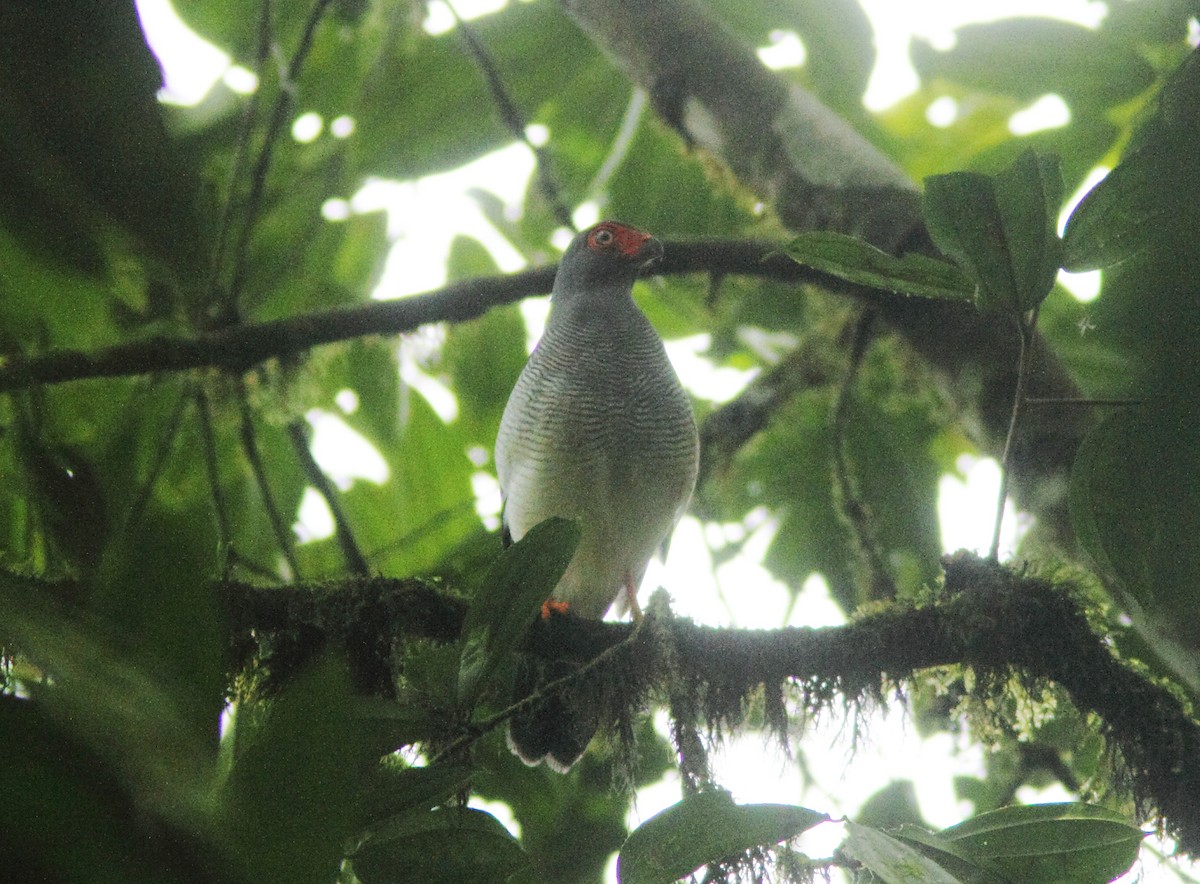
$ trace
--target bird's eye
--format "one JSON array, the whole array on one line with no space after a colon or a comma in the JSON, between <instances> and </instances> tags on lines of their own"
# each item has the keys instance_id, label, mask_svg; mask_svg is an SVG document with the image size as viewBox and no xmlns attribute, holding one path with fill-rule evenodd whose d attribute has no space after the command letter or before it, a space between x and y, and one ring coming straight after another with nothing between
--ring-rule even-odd
<instances>
[{"instance_id":1,"label":"bird's eye","mask_svg":"<svg viewBox=\"0 0 1200 884\"><path fill-rule=\"evenodd\" d=\"M593 243L600 246L609 246L614 240L614 235L612 231L606 228L601 228L593 234L592 239Z\"/></svg>"}]
</instances>

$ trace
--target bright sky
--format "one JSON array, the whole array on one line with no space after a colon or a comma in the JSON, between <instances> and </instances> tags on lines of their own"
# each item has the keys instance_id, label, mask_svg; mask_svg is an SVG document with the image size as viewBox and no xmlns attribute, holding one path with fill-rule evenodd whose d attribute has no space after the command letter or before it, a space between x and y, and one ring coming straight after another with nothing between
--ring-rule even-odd
<instances>
[{"instance_id":1,"label":"bright sky","mask_svg":"<svg viewBox=\"0 0 1200 884\"><path fill-rule=\"evenodd\" d=\"M873 791L896 776L912 776L922 814L935 826L952 825L969 813L970 805L954 800L953 777L978 774L984 765L980 747L943 735L920 740L902 713L871 716L867 746L851 756L844 721L832 714L804 737L803 748L811 781L803 783L798 768L757 734L729 740L715 758L718 778L742 801L801 803L832 814L853 815ZM392 246L377 297L398 297L443 285L452 236L463 233L483 242L503 271L520 270L524 260L484 218L468 191L480 187L495 193L514 216L519 211L534 163L526 147L514 144L453 171L407 182L370 181L357 193L325 205L324 215L333 223L354 212L387 211ZM652 586L688 588L674 597L675 612L702 622L752 627L837 625L844 619L819 578L809 579L795 607L786 590L759 563L775 526L760 512L740 525L702 525L689 517L678 527L666 565L653 565L645 583L643 601ZM883 109L917 89L917 80L906 55L911 37L921 37L942 48L953 45L955 26L1015 15L1051 16L1095 27L1108 11L1105 3L1082 0L860 0L874 26L878 59L864 102L870 109ZM253 73L231 65L228 56L188 31L165 0L136 0L144 28L165 69L164 101L196 104L219 81L243 95L257 87ZM962 458L959 477L947 476L941 481L939 507L944 549L987 549L1000 474L994 459ZM388 466L373 448L332 412L313 410L314 454L343 489L356 480L385 482ZM668 343L669 354L691 392L716 403L734 397L752 374L714 367L703 358L707 335ZM453 395L420 369L420 350L436 344L437 332L423 338L409 336L401 349L402 375L448 420L456 410ZM1066 124L1070 115L1059 97L1047 95L1009 121L1015 134ZM635 825L680 798L678 778L670 778L640 793L630 823ZM311 113L300 113L291 132L298 141L313 141L328 127L333 137L352 137L354 122L345 116L328 122ZM796 34L780 32L760 54L773 68L801 64L805 49ZM298 531L303 539L328 535L333 525L322 500L312 492L303 503ZM828 856L842 838L841 827L830 823L805 836L799 847L815 856ZM499 508L499 493L491 473L480 471L475 482L481 516L493 522ZM530 299L523 306L533 345L548 311L545 299ZM502 7L506 0L455 0L459 14L469 19ZM749 535L744 554L714 568L710 550ZM431 0L425 27L432 33L454 26L442 0ZM957 110L948 98L929 107L929 120L947 126ZM1069 283L1080 298L1094 297L1100 280L1092 273ZM1071 800L1060 788L1036 794L1026 788L1019 796L1024 801ZM580 227L595 220L601 208L589 203L576 213ZM1012 550L1017 522L1010 512L1002 550ZM1147 856L1141 870L1147 882L1164 873ZM336 404L346 413L358 406L352 391L345 391ZM506 807L487 808L512 823ZM1104 173L1100 169L1072 203Z\"/></svg>"}]
</instances>

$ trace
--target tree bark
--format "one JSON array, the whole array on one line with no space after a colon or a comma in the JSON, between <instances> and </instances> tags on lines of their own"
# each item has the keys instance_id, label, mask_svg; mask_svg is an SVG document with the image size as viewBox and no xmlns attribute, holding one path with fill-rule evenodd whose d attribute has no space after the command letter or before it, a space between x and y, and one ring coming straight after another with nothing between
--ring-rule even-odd
<instances>
[{"instance_id":1,"label":"tree bark","mask_svg":"<svg viewBox=\"0 0 1200 884\"><path fill-rule=\"evenodd\" d=\"M789 231L827 229L857 235L888 252L937 254L921 219L919 189L891 160L818 99L763 66L752 49L740 43L695 0L561 0L568 13L635 83L648 91L657 113L690 145L705 150L727 166L741 183L767 201ZM1015 325L951 303L898 298L880 306L880 316L935 368L982 448L998 458L1003 448L1016 383L1019 343ZM1036 514L1042 527L1060 542L1072 537L1064 494L1074 455L1091 421L1087 409L1042 407L1028 422L1013 456L1013 489L1020 505ZM1062 362L1038 339L1038 358L1028 395L1048 399L1077 399L1079 391Z\"/></svg>"}]
</instances>

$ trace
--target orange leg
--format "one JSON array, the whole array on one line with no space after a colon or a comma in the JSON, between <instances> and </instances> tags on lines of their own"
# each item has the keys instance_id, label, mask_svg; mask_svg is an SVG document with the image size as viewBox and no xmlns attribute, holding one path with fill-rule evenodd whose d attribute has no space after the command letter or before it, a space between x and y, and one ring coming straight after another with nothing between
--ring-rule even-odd
<instances>
[{"instance_id":1,"label":"orange leg","mask_svg":"<svg viewBox=\"0 0 1200 884\"><path fill-rule=\"evenodd\" d=\"M553 614L563 614L567 613L569 606L568 602L551 599L547 599L541 607L541 615L542 619L548 619Z\"/></svg>"},{"instance_id":2,"label":"orange leg","mask_svg":"<svg viewBox=\"0 0 1200 884\"><path fill-rule=\"evenodd\" d=\"M627 572L625 576L625 581L624 590L626 594L626 602L632 616L633 622L637 623L641 622L644 616L637 599L637 586L634 578L632 574Z\"/></svg>"}]
</instances>

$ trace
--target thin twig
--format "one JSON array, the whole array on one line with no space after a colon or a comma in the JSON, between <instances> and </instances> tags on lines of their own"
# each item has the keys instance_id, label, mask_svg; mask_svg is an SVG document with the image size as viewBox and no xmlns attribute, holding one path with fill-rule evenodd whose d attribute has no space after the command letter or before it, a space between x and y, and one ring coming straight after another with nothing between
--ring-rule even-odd
<instances>
[{"instance_id":1,"label":"thin twig","mask_svg":"<svg viewBox=\"0 0 1200 884\"><path fill-rule=\"evenodd\" d=\"M214 248L207 291L210 298L221 304L221 321L233 321L238 309L229 287L224 287L218 292L237 208L242 204L237 195L250 150L250 144L264 93L262 87L254 90L244 110L229 176L228 189ZM271 38L271 0L261 0L255 66L260 87L264 80L263 73L270 50Z\"/></svg>"},{"instance_id":2,"label":"thin twig","mask_svg":"<svg viewBox=\"0 0 1200 884\"><path fill-rule=\"evenodd\" d=\"M338 494L332 483L317 463L309 446L308 425L304 418L295 418L287 424L287 431L302 469L308 479L325 500L333 517L336 537L350 572L359 576L369 576L370 570L367 562L350 529L346 515L342 508Z\"/></svg>"},{"instance_id":3,"label":"thin twig","mask_svg":"<svg viewBox=\"0 0 1200 884\"><path fill-rule=\"evenodd\" d=\"M227 299L229 304L237 303L249 269L248 254L250 239L257 221L267 178L276 145L292 106L297 82L311 47L317 26L333 0L315 0L307 18L300 40L290 60L274 105L257 161L251 175L251 188L247 199L244 222L239 234L234 256L233 277L230 283Z\"/></svg>"},{"instance_id":4,"label":"thin twig","mask_svg":"<svg viewBox=\"0 0 1200 884\"><path fill-rule=\"evenodd\" d=\"M534 155L536 162L535 173L537 186L549 205L557 221L569 229L574 230L575 226L569 209L562 197L561 192L550 172L550 163L548 152L542 147L534 145L527 134L527 123L501 76L498 66L477 34L459 15L451 2L447 0L447 5L466 44L484 79L504 125L515 138L526 145Z\"/></svg>"},{"instance_id":5,"label":"thin twig","mask_svg":"<svg viewBox=\"0 0 1200 884\"><path fill-rule=\"evenodd\" d=\"M1031 312L1027 322L1024 317L1017 317L1020 346L1018 360L1018 373L1009 425L1004 446L1001 464L1001 479L992 541L989 552L989 557L993 562L998 560L1000 541L1012 463L1013 448L1031 368L1034 351L1034 337L1039 309L1035 307Z\"/></svg>"},{"instance_id":6,"label":"thin twig","mask_svg":"<svg viewBox=\"0 0 1200 884\"><path fill-rule=\"evenodd\" d=\"M847 453L847 441L849 421L849 408L856 377L872 338L872 328L875 318L875 310L866 307L860 314L854 328L847 370L839 389L833 414L831 443L834 463L834 477L841 500L841 509L855 536L870 572L872 599L893 598L896 593L895 583L887 567L870 519L869 510L858 491Z\"/></svg>"},{"instance_id":7,"label":"thin twig","mask_svg":"<svg viewBox=\"0 0 1200 884\"><path fill-rule=\"evenodd\" d=\"M207 396L202 389L197 389L194 396L197 408L204 460L214 506L214 513L217 523L221 556L222 560L221 572L224 578L228 579L232 560L232 540L231 525L224 495L221 485L212 416Z\"/></svg>"},{"instance_id":8,"label":"thin twig","mask_svg":"<svg viewBox=\"0 0 1200 884\"><path fill-rule=\"evenodd\" d=\"M302 579L292 540L292 532L282 518L270 487L258 443L244 382L239 378L238 393L241 421L240 431L242 448L253 475L278 544L291 573L291 579Z\"/></svg>"},{"instance_id":9,"label":"thin twig","mask_svg":"<svg viewBox=\"0 0 1200 884\"><path fill-rule=\"evenodd\" d=\"M179 432L186 407L190 398L188 392L184 391L179 396L157 447L146 479L140 488L137 496L129 508L122 527L127 531L137 527L153 493L154 488L161 475Z\"/></svg>"},{"instance_id":10,"label":"thin twig","mask_svg":"<svg viewBox=\"0 0 1200 884\"><path fill-rule=\"evenodd\" d=\"M474 524L478 525L474 500L465 500L457 504L443 508L403 535L371 550L371 558L378 560L398 550L409 548L424 541L438 531L450 524L456 519L472 519Z\"/></svg>"},{"instance_id":11,"label":"thin twig","mask_svg":"<svg viewBox=\"0 0 1200 884\"><path fill-rule=\"evenodd\" d=\"M1140 405L1143 400L1127 398L1095 398L1079 397L1057 398L1025 397L1024 405L1080 407L1116 407Z\"/></svg>"}]
</instances>

